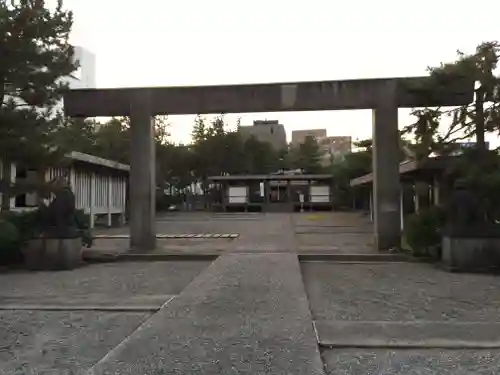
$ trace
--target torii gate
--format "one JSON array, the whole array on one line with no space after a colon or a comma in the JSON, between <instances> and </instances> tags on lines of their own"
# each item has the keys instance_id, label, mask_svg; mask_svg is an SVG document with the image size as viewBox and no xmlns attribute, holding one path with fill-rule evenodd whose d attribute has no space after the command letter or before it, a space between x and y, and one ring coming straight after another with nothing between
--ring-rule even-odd
<instances>
[{"instance_id":1,"label":"torii gate","mask_svg":"<svg viewBox=\"0 0 500 375\"><path fill-rule=\"evenodd\" d=\"M380 251L400 246L400 201L398 108L465 105L473 101L474 87L473 82L462 77L449 77L437 92L433 92L430 77L408 77L401 78L366 79L354 80L234 85L179 87L124 88L102 89L77 89L66 92L64 96L65 115L76 117L93 117L130 116L131 122L130 199L130 245L132 249L146 251L154 249L156 244L155 219L155 196L156 190L155 171L154 116L166 114L170 115L185 114L338 110L373 109L373 176L374 231L376 246Z\"/></svg>"}]
</instances>

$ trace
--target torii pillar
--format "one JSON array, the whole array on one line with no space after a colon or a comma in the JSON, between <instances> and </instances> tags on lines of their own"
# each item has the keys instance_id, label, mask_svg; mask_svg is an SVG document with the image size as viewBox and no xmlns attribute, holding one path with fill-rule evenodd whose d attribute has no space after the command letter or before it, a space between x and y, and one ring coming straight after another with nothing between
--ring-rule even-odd
<instances>
[{"instance_id":1,"label":"torii pillar","mask_svg":"<svg viewBox=\"0 0 500 375\"><path fill-rule=\"evenodd\" d=\"M155 124L151 106L151 91L147 88L133 91L130 97L130 113L131 129L130 152L130 229L130 249L137 251L147 251L154 250L156 245L156 214L155 210L156 178L155 174L156 168L156 161L155 140L154 136Z\"/></svg>"},{"instance_id":2,"label":"torii pillar","mask_svg":"<svg viewBox=\"0 0 500 375\"><path fill-rule=\"evenodd\" d=\"M396 81L386 81L380 88L376 106L372 111L373 121L373 148L373 202L375 248L387 250L400 247L401 243L400 214L400 202L399 149L398 114L397 91Z\"/></svg>"}]
</instances>

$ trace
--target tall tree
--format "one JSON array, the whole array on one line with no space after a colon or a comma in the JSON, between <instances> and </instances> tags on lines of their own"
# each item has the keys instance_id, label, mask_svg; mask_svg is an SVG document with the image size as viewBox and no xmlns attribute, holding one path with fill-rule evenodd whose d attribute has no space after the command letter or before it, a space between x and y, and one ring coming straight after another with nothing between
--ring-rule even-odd
<instances>
[{"instance_id":1,"label":"tall tree","mask_svg":"<svg viewBox=\"0 0 500 375\"><path fill-rule=\"evenodd\" d=\"M245 159L246 165L245 172L251 174L266 174L277 171L280 167L280 158L282 157L282 153L275 151L270 143L266 142L262 142L253 136L250 136L244 143L244 151L243 158Z\"/></svg>"},{"instance_id":2,"label":"tall tree","mask_svg":"<svg viewBox=\"0 0 500 375\"><path fill-rule=\"evenodd\" d=\"M72 13L63 9L62 1L59 1L54 9L49 8L43 0L0 0L0 97L1 101L0 114L0 158L3 162L4 177L10 176L11 162L18 161L41 167L49 161L59 158L57 145L53 136L61 123L61 115L57 113L57 105L61 98L62 92L67 86L61 78L68 77L77 67L73 57L73 49L68 40L73 21ZM12 187L9 178L3 180L3 193L2 208L8 210Z\"/></svg>"},{"instance_id":3,"label":"tall tree","mask_svg":"<svg viewBox=\"0 0 500 375\"><path fill-rule=\"evenodd\" d=\"M311 136L307 136L302 144L297 145L299 146L292 147L291 152L292 166L295 168L299 168L303 170L307 173L319 173L322 169L321 162L321 151L318 143L315 138Z\"/></svg>"},{"instance_id":4,"label":"tall tree","mask_svg":"<svg viewBox=\"0 0 500 375\"><path fill-rule=\"evenodd\" d=\"M451 77L462 76L475 83L475 98L472 103L456 108L449 109L435 108L416 109L413 113L417 118L416 122L404 128L403 133L412 135L419 146L417 152L419 157L427 157L431 152L448 153L455 150L457 141L475 137L477 149L483 152L486 148L485 133L500 132L500 79L496 72L500 51L500 45L497 41L481 43L473 54L466 54L459 51L457 60L452 63L442 64L438 67L429 69L434 83L433 90L439 95L440 89ZM444 133L440 131L441 120L446 117L450 118L450 124Z\"/></svg>"}]
</instances>

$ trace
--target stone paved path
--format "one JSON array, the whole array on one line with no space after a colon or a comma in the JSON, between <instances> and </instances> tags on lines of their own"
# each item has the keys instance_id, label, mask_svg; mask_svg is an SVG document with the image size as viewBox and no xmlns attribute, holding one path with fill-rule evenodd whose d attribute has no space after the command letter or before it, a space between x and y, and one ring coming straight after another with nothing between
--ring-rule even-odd
<instances>
[{"instance_id":1,"label":"stone paved path","mask_svg":"<svg viewBox=\"0 0 500 375\"><path fill-rule=\"evenodd\" d=\"M378 375L498 374L500 366L500 284L495 276L450 274L429 265L416 263L366 264L345 264L330 262L305 262L299 267L297 253L322 250L335 253L373 253L370 244L371 227L364 217L351 214L193 215L182 215L159 218L160 225L169 233L226 229L240 234L239 240L221 245L218 251L223 255L214 261L121 262L89 265L69 272L18 272L0 273L0 374L80 374L102 375L107 374L145 374L161 367L161 374L277 374ZM178 253L214 251L213 243L205 239L194 239L178 246ZM123 243L116 246L117 251L123 251ZM163 251L173 251L171 245Z\"/></svg>"},{"instance_id":2,"label":"stone paved path","mask_svg":"<svg viewBox=\"0 0 500 375\"><path fill-rule=\"evenodd\" d=\"M123 343L96 364L93 368L95 374L201 374L303 374L318 375L323 374L323 367L318 348L297 257L292 255L268 255L247 254L243 255L228 255L220 257L176 298L151 318Z\"/></svg>"},{"instance_id":3,"label":"stone paved path","mask_svg":"<svg viewBox=\"0 0 500 375\"><path fill-rule=\"evenodd\" d=\"M343 213L320 212L316 213L176 213L159 217L157 221L157 234L200 234L205 233L238 234L237 238L232 239L216 238L159 238L157 242L157 251L178 254L212 253L219 254L238 252L320 253L374 253L372 227L367 218L357 213ZM115 252L126 251L128 247L128 239L106 239L98 238L94 248ZM128 227L98 230L99 235L128 234Z\"/></svg>"}]
</instances>

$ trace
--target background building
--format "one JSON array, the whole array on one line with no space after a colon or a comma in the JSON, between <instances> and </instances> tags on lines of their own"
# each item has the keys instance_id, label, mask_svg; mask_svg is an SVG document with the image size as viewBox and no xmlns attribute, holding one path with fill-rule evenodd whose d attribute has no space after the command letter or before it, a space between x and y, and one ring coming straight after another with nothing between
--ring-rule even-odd
<instances>
[{"instance_id":1,"label":"background building","mask_svg":"<svg viewBox=\"0 0 500 375\"><path fill-rule=\"evenodd\" d=\"M312 137L317 141L322 153L322 165L328 165L335 160L342 160L343 156L344 156L352 151L352 138L349 136L327 136L327 132L326 129L307 129L302 130L296 130L292 131L292 146L297 146L305 141L308 136Z\"/></svg>"},{"instance_id":2,"label":"background building","mask_svg":"<svg viewBox=\"0 0 500 375\"><path fill-rule=\"evenodd\" d=\"M93 53L79 46L74 46L74 58L79 64L79 68L71 74L71 76L61 79L68 84L70 89L96 88L96 58ZM61 101L56 109L59 111L63 111L63 101Z\"/></svg>"},{"instance_id":3,"label":"background building","mask_svg":"<svg viewBox=\"0 0 500 375\"><path fill-rule=\"evenodd\" d=\"M281 123L280 125L278 120L255 120L252 126L241 126L239 131L244 137L248 137L253 136L258 140L262 142L267 142L271 144L275 150L279 150L286 149L287 145L286 134L284 126Z\"/></svg>"},{"instance_id":4,"label":"background building","mask_svg":"<svg viewBox=\"0 0 500 375\"><path fill-rule=\"evenodd\" d=\"M333 161L338 161L343 159L345 155L352 151L352 138L349 136L329 136L317 140L320 147L323 153L323 165L329 165Z\"/></svg>"},{"instance_id":5,"label":"background building","mask_svg":"<svg viewBox=\"0 0 500 375\"><path fill-rule=\"evenodd\" d=\"M68 83L72 89L85 88L96 88L96 58L95 54L84 48L79 46L75 46L74 49L75 55L74 53L75 60L79 62L80 66L72 75L72 77L67 78Z\"/></svg>"},{"instance_id":6,"label":"background building","mask_svg":"<svg viewBox=\"0 0 500 375\"><path fill-rule=\"evenodd\" d=\"M292 146L296 146L303 143L305 141L306 137L310 136L313 137L319 142L319 140L327 137L327 133L326 129L309 129L307 130L296 130L292 131L292 137L291 142Z\"/></svg>"}]
</instances>

